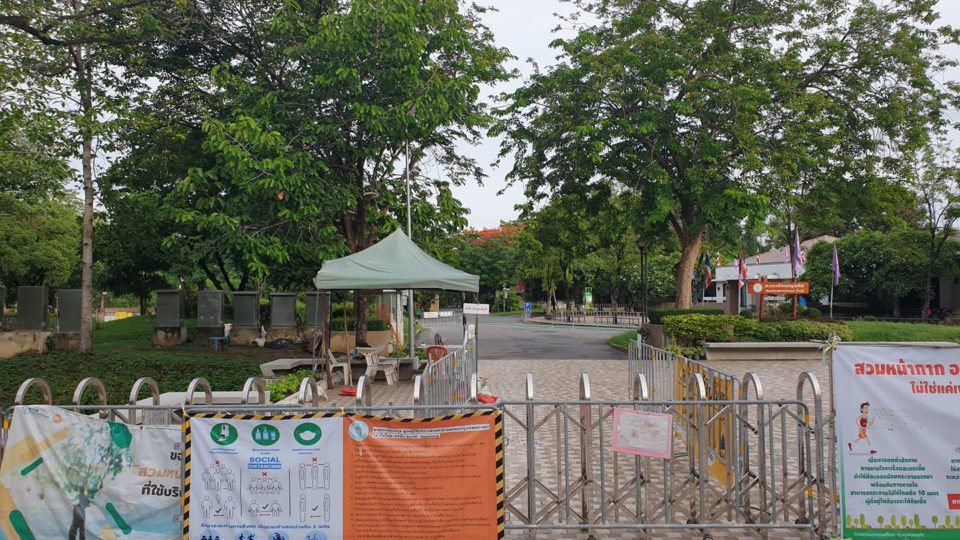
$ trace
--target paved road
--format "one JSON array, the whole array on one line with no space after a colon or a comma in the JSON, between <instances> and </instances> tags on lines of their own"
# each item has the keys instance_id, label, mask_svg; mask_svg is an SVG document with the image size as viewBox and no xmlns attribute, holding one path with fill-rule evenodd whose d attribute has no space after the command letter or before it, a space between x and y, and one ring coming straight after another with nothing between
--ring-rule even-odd
<instances>
[{"instance_id":1,"label":"paved road","mask_svg":"<svg viewBox=\"0 0 960 540\"><path fill-rule=\"evenodd\" d=\"M574 328L522 322L520 317L481 316L479 324L479 351L481 359L490 360L579 359L602 360L625 360L625 352L610 347L606 340L624 330L582 327ZM438 333L451 343L461 343L463 330L459 324L428 325L429 330L421 335L417 340L429 342L434 333Z\"/></svg>"}]
</instances>

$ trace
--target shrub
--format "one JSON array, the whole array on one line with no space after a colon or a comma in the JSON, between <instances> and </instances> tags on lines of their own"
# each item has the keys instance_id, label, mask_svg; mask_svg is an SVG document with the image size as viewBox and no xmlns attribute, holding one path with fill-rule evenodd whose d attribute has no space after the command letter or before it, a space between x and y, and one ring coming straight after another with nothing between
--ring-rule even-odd
<instances>
[{"instance_id":1,"label":"shrub","mask_svg":"<svg viewBox=\"0 0 960 540\"><path fill-rule=\"evenodd\" d=\"M703 347L689 347L675 346L671 346L666 349L667 351L684 357L689 359L699 355L700 356L704 355L704 351Z\"/></svg>"},{"instance_id":2,"label":"shrub","mask_svg":"<svg viewBox=\"0 0 960 540\"><path fill-rule=\"evenodd\" d=\"M769 322L763 322L739 316L719 315L682 315L667 317L664 321L665 333L675 341L679 347L690 347L701 348L704 342L756 341L771 342L827 340L832 332L845 341L851 341L853 337L852 331L846 324L821 322L808 320Z\"/></svg>"},{"instance_id":3,"label":"shrub","mask_svg":"<svg viewBox=\"0 0 960 540\"><path fill-rule=\"evenodd\" d=\"M648 312L649 322L652 324L663 324L663 319L670 316L698 314L709 315L723 315L724 311L719 308L691 308L687 309L673 308L651 308Z\"/></svg>"},{"instance_id":4,"label":"shrub","mask_svg":"<svg viewBox=\"0 0 960 540\"><path fill-rule=\"evenodd\" d=\"M734 337L734 319L747 320L742 318L723 315L690 314L686 315L674 315L665 317L663 321L665 333L675 340L680 347L700 347L706 341L721 342L732 341Z\"/></svg>"},{"instance_id":5,"label":"shrub","mask_svg":"<svg viewBox=\"0 0 960 540\"><path fill-rule=\"evenodd\" d=\"M299 391L299 385L304 378L315 374L309 370L300 370L275 379L267 384L267 389L270 393L271 397L271 401L275 402Z\"/></svg>"},{"instance_id":6,"label":"shrub","mask_svg":"<svg viewBox=\"0 0 960 540\"><path fill-rule=\"evenodd\" d=\"M368 331L383 331L389 329L389 324L385 320L374 318L369 318L368 320L367 327ZM331 319L330 324L331 331L343 331L344 319L340 317ZM355 331L356 321L352 318L347 318L347 331Z\"/></svg>"},{"instance_id":7,"label":"shrub","mask_svg":"<svg viewBox=\"0 0 960 540\"><path fill-rule=\"evenodd\" d=\"M819 320L822 316L821 311L815 308L806 308L803 313L804 317L811 319Z\"/></svg>"},{"instance_id":8,"label":"shrub","mask_svg":"<svg viewBox=\"0 0 960 540\"><path fill-rule=\"evenodd\" d=\"M756 314L751 310L747 309L740 311L739 316L743 318L750 319L754 319L756 318Z\"/></svg>"}]
</instances>

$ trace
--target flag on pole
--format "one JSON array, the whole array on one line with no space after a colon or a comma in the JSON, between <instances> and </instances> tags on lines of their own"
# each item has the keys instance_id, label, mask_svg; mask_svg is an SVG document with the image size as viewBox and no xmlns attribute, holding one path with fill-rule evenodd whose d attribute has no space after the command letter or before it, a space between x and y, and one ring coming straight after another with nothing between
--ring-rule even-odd
<instances>
[{"instance_id":1,"label":"flag on pole","mask_svg":"<svg viewBox=\"0 0 960 540\"><path fill-rule=\"evenodd\" d=\"M719 268L724 265L723 264L722 258L721 254L718 251L716 254L714 268Z\"/></svg>"},{"instance_id":2,"label":"flag on pole","mask_svg":"<svg viewBox=\"0 0 960 540\"><path fill-rule=\"evenodd\" d=\"M755 257L756 264L758 265L762 264L761 261L760 255L758 253Z\"/></svg>"},{"instance_id":3,"label":"flag on pole","mask_svg":"<svg viewBox=\"0 0 960 540\"><path fill-rule=\"evenodd\" d=\"M799 253L799 264L801 267L805 267L806 261L806 255L805 251L801 249Z\"/></svg>"},{"instance_id":4,"label":"flag on pole","mask_svg":"<svg viewBox=\"0 0 960 540\"><path fill-rule=\"evenodd\" d=\"M740 248L738 263L737 261L737 267L739 271L739 276L738 285L740 289L746 284L747 272L747 268L746 263L744 258L743 247Z\"/></svg>"},{"instance_id":5,"label":"flag on pole","mask_svg":"<svg viewBox=\"0 0 960 540\"><path fill-rule=\"evenodd\" d=\"M831 265L833 276L833 282L834 286L838 286L841 277L840 268L837 249L835 244L833 248L832 262Z\"/></svg>"},{"instance_id":6,"label":"flag on pole","mask_svg":"<svg viewBox=\"0 0 960 540\"><path fill-rule=\"evenodd\" d=\"M704 252L703 260L705 280L704 288L708 288L711 286L713 278L712 274L712 270L710 264L710 258L708 254Z\"/></svg>"},{"instance_id":7,"label":"flag on pole","mask_svg":"<svg viewBox=\"0 0 960 540\"><path fill-rule=\"evenodd\" d=\"M794 232L795 234L793 246L792 263L792 270L794 275L797 275L801 264L800 260L801 252L798 231L795 227Z\"/></svg>"}]
</instances>

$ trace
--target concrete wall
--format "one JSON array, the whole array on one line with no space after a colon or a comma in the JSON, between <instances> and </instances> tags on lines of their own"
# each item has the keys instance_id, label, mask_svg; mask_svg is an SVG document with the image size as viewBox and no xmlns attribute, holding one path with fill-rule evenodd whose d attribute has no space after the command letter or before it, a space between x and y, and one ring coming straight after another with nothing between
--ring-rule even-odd
<instances>
[{"instance_id":1,"label":"concrete wall","mask_svg":"<svg viewBox=\"0 0 960 540\"><path fill-rule=\"evenodd\" d=\"M8 331L6 332L0 332L0 359L10 358L21 353L46 353L46 340L52 333L41 331Z\"/></svg>"}]
</instances>

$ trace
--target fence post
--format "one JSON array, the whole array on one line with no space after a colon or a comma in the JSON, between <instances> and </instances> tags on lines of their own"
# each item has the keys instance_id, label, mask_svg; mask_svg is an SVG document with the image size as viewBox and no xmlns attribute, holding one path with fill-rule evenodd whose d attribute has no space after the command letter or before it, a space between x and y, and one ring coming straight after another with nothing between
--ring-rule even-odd
<instances>
[{"instance_id":1,"label":"fence post","mask_svg":"<svg viewBox=\"0 0 960 540\"><path fill-rule=\"evenodd\" d=\"M301 406L305 406L307 402L307 390L310 389L310 400L311 406L315 408L319 407L320 395L320 391L319 386L316 380L313 376L307 376L300 383L298 394L298 404Z\"/></svg>"},{"instance_id":2,"label":"fence post","mask_svg":"<svg viewBox=\"0 0 960 540\"><path fill-rule=\"evenodd\" d=\"M34 386L38 386L41 390L43 398L44 404L49 405L53 405L52 391L47 381L41 378L29 378L22 383L18 389L15 397L14 404L18 406L23 405L28 391Z\"/></svg>"},{"instance_id":3,"label":"fence post","mask_svg":"<svg viewBox=\"0 0 960 540\"><path fill-rule=\"evenodd\" d=\"M251 391L255 388L257 390L258 398L258 402L256 403L263 405L268 403L265 380L260 377L250 377L245 381L242 392L241 400L241 404L245 405L249 403L249 396Z\"/></svg>"},{"instance_id":4,"label":"fence post","mask_svg":"<svg viewBox=\"0 0 960 540\"><path fill-rule=\"evenodd\" d=\"M827 525L824 513L825 505L825 483L823 429L822 396L818 378L811 372L805 372L800 374L797 386L797 401L803 401L804 389L808 382L812 391L814 400L814 419L813 434L815 438L816 457L808 456L807 463L812 459L816 464L815 488L817 492L816 529L820 534L824 534ZM811 488L809 467L804 463L801 455L800 464L806 468L808 484L804 486L809 505L813 505L812 496L807 489ZM808 414L804 414L803 423L804 439L798 443L809 442L810 427ZM810 519L815 518L811 508ZM798 438L801 432L798 428Z\"/></svg>"},{"instance_id":5,"label":"fence post","mask_svg":"<svg viewBox=\"0 0 960 540\"><path fill-rule=\"evenodd\" d=\"M372 394L370 382L366 375L362 375L358 381L356 389L356 406L360 407L367 406L367 407L372 406Z\"/></svg>"},{"instance_id":6,"label":"fence post","mask_svg":"<svg viewBox=\"0 0 960 540\"><path fill-rule=\"evenodd\" d=\"M205 395L205 405L213 405L213 393L210 384L205 378L200 377L192 380L188 386L184 402L187 406L193 404L193 397L198 386L203 388Z\"/></svg>"},{"instance_id":7,"label":"fence post","mask_svg":"<svg viewBox=\"0 0 960 540\"><path fill-rule=\"evenodd\" d=\"M590 403L581 403L579 407L580 427L580 439L581 457L580 461L582 485L581 490L581 523L586 524L591 523L590 512L590 504L592 500L592 473L593 451L592 428L592 412ZM588 373L581 373L579 384L579 398L581 402L591 401L591 389ZM592 537L591 533L588 537Z\"/></svg>"},{"instance_id":8,"label":"fence post","mask_svg":"<svg viewBox=\"0 0 960 540\"><path fill-rule=\"evenodd\" d=\"M93 386L97 391L98 397L100 404L105 406L108 404L107 401L106 391L102 381L94 377L85 377L77 386L73 395L73 401L75 405L80 406L84 392L89 386ZM100 417L102 419L106 419L111 413L107 410L101 410Z\"/></svg>"},{"instance_id":9,"label":"fence post","mask_svg":"<svg viewBox=\"0 0 960 540\"><path fill-rule=\"evenodd\" d=\"M526 428L527 492L527 508L528 524L535 525L537 521L536 510L536 472L535 449L535 408L533 404L534 396L533 377L531 373L527 373L526 378ZM536 534L536 530L532 528L528 538L535 538Z\"/></svg>"},{"instance_id":10,"label":"fence post","mask_svg":"<svg viewBox=\"0 0 960 540\"><path fill-rule=\"evenodd\" d=\"M693 373L687 379L685 400L689 401L695 399L697 403L689 409L692 414L691 425L695 432L696 442L692 445L688 444L689 461L691 470L696 472L697 483L699 488L698 505L691 501L690 508L692 516L690 523L698 523L702 521L704 514L704 507L706 494L705 490L708 474L705 464L705 435L704 416L702 400L707 396L705 380L700 373ZM690 436L688 431L688 441Z\"/></svg>"},{"instance_id":11,"label":"fence post","mask_svg":"<svg viewBox=\"0 0 960 540\"><path fill-rule=\"evenodd\" d=\"M141 388L145 385L149 388L151 392L152 403L155 407L160 405L160 399L158 386L154 379L147 377L141 377L136 380L132 387L129 395L128 404L132 407L136 406ZM133 424L137 424L136 413L136 409L132 408L129 411L129 423ZM146 415L141 413L141 424L145 421Z\"/></svg>"},{"instance_id":12,"label":"fence post","mask_svg":"<svg viewBox=\"0 0 960 540\"><path fill-rule=\"evenodd\" d=\"M743 507L746 523L757 523L752 514L750 477L752 473L750 463L749 428L749 404L743 403L741 407L741 418L740 423L743 469L747 476L747 488L743 493L742 501L737 501L738 512ZM764 405L757 405L757 427L753 431L757 434L759 471L757 476L760 489L759 519L764 520L768 519L767 510L767 488L768 480L766 474L765 413ZM763 388L759 378L754 372L746 372L740 391L739 399L747 402L750 398L750 389L753 388L756 401L763 401ZM762 540L767 540L769 533L765 530L760 530L760 536Z\"/></svg>"}]
</instances>

